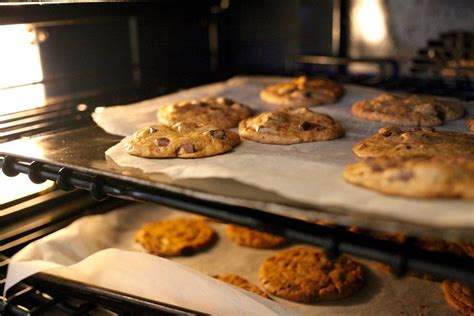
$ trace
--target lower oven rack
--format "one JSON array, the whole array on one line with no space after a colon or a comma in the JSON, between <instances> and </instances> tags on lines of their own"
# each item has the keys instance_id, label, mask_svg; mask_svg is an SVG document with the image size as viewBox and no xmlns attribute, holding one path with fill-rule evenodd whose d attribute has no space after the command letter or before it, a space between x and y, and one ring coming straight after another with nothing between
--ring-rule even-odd
<instances>
[{"instance_id":1,"label":"lower oven rack","mask_svg":"<svg viewBox=\"0 0 474 316\"><path fill-rule=\"evenodd\" d=\"M116 291L44 273L36 273L21 282L9 290L8 300L0 301L0 315L44 315L48 314L59 315L88 315L92 312L99 310L119 315L208 315L200 312L169 304L155 301Z\"/></svg>"},{"instance_id":2,"label":"lower oven rack","mask_svg":"<svg viewBox=\"0 0 474 316\"><path fill-rule=\"evenodd\" d=\"M402 276L408 271L414 271L428 273L445 278L465 281L470 284L474 284L474 258L462 257L447 253L433 253L419 248L414 245L414 239L410 239L405 243L401 244L391 241L381 240L365 235L354 233L338 227L333 228L283 216L245 207L197 198L163 189L150 187L122 180L64 167L8 155L0 158L0 167L7 176L15 176L21 173L27 174L33 182L41 182L47 180L54 180L60 189L69 190L76 188L88 190L95 199L102 200L110 196L144 202L150 202L167 206L237 224L281 235L293 240L323 247L329 256L335 257L341 253L345 253L385 263L391 266L397 275Z\"/></svg>"}]
</instances>

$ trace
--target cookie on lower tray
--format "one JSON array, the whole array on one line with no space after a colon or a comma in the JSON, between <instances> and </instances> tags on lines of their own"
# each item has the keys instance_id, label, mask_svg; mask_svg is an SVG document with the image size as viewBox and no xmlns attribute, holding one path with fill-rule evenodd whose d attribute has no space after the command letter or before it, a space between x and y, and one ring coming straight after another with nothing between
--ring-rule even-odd
<instances>
[{"instance_id":1,"label":"cookie on lower tray","mask_svg":"<svg viewBox=\"0 0 474 316\"><path fill-rule=\"evenodd\" d=\"M351 164L346 167L343 172L344 179L350 183L368 188L382 193L409 197L430 198L453 198L474 199L474 159L463 156L441 157L413 157L407 158L382 156L375 158L368 158L363 161Z\"/></svg>"},{"instance_id":2,"label":"cookie on lower tray","mask_svg":"<svg viewBox=\"0 0 474 316\"><path fill-rule=\"evenodd\" d=\"M189 122L204 125L212 125L218 128L224 129L236 127L241 120L251 115L253 111L247 106L224 97L215 97L213 98L203 98L195 100L183 101L169 104L161 106L157 112L157 116L160 123L167 125L172 125L181 122Z\"/></svg>"},{"instance_id":3,"label":"cookie on lower tray","mask_svg":"<svg viewBox=\"0 0 474 316\"><path fill-rule=\"evenodd\" d=\"M362 158L382 156L382 155L391 156L402 156L406 157L422 155L427 156L443 156L462 155L470 155L474 156L474 135L470 134L447 131L437 131L432 128L416 128L409 130L402 130L397 127L387 127L379 129L378 133L363 140L353 146L353 151L357 156Z\"/></svg>"},{"instance_id":4,"label":"cookie on lower tray","mask_svg":"<svg viewBox=\"0 0 474 316\"><path fill-rule=\"evenodd\" d=\"M306 108L292 110L284 110L262 113L254 117L248 118L240 122L239 127L239 133L241 137L258 142L272 144L293 144L307 142L321 141L334 139L343 136L344 130L342 126L328 115L314 112Z\"/></svg>"},{"instance_id":5,"label":"cookie on lower tray","mask_svg":"<svg viewBox=\"0 0 474 316\"><path fill-rule=\"evenodd\" d=\"M470 116L472 117L467 118L465 124L466 122L466 125L467 129L473 132L474 132L474 116Z\"/></svg>"},{"instance_id":6,"label":"cookie on lower tray","mask_svg":"<svg viewBox=\"0 0 474 316\"><path fill-rule=\"evenodd\" d=\"M160 256L175 256L192 254L206 248L212 243L216 236L214 231L206 222L198 220L182 218L170 219L145 224L135 235L135 241L141 244L149 253Z\"/></svg>"},{"instance_id":7,"label":"cookie on lower tray","mask_svg":"<svg viewBox=\"0 0 474 316\"><path fill-rule=\"evenodd\" d=\"M201 158L221 154L229 151L240 143L240 139L237 133L209 125L199 125L192 123L179 123L170 126L159 124L146 127L139 130L132 135L128 141L125 147L128 153L135 156L150 158Z\"/></svg>"},{"instance_id":8,"label":"cookie on lower tray","mask_svg":"<svg viewBox=\"0 0 474 316\"><path fill-rule=\"evenodd\" d=\"M469 316L474 315L474 296L470 287L466 284L460 282L447 280L443 282L442 287L445 299L448 304L457 312L462 315Z\"/></svg>"},{"instance_id":9,"label":"cookie on lower tray","mask_svg":"<svg viewBox=\"0 0 474 316\"><path fill-rule=\"evenodd\" d=\"M363 267L358 263L344 256L334 260L328 259L322 251L312 247L306 246L299 246L284 250L275 254L264 261L259 270L259 277L266 290L271 294L296 302L309 302L330 301L342 299L351 295L362 287L364 280L364 274Z\"/></svg>"},{"instance_id":10,"label":"cookie on lower tray","mask_svg":"<svg viewBox=\"0 0 474 316\"><path fill-rule=\"evenodd\" d=\"M470 242L463 242L459 243L459 244L463 250L465 254L469 256L474 258L474 241Z\"/></svg>"},{"instance_id":11,"label":"cookie on lower tray","mask_svg":"<svg viewBox=\"0 0 474 316\"><path fill-rule=\"evenodd\" d=\"M286 239L283 237L252 229L245 227L229 224L226 229L226 233L230 240L239 245L248 247L257 248L274 248L283 244L286 243Z\"/></svg>"},{"instance_id":12,"label":"cookie on lower tray","mask_svg":"<svg viewBox=\"0 0 474 316\"><path fill-rule=\"evenodd\" d=\"M359 101L352 106L352 114L360 118L398 125L409 126L436 126L441 125L448 121L459 119L464 115L464 108L461 102L454 100L448 100L430 96L420 95L405 95L383 94L372 99Z\"/></svg>"},{"instance_id":13,"label":"cookie on lower tray","mask_svg":"<svg viewBox=\"0 0 474 316\"><path fill-rule=\"evenodd\" d=\"M294 108L307 107L334 103L344 94L344 90L343 86L336 82L331 80L321 79L311 79L305 76L302 76L290 81L271 85L267 87L260 92L260 98L264 101L278 106L282 108Z\"/></svg>"},{"instance_id":14,"label":"cookie on lower tray","mask_svg":"<svg viewBox=\"0 0 474 316\"><path fill-rule=\"evenodd\" d=\"M222 275L218 275L212 276L215 278L222 281L233 285L248 291L266 298L269 298L268 294L263 291L255 285L250 282L246 279L237 275L231 274L226 274Z\"/></svg>"}]
</instances>

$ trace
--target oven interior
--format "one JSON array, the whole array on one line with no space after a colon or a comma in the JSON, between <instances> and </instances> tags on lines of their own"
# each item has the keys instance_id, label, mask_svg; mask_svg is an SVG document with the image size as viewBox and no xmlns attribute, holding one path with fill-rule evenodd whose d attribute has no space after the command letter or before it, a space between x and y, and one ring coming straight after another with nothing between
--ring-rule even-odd
<instances>
[{"instance_id":1,"label":"oven interior","mask_svg":"<svg viewBox=\"0 0 474 316\"><path fill-rule=\"evenodd\" d=\"M300 74L337 79L344 83L354 83L388 90L449 96L468 101L474 99L474 25L470 17L474 11L469 0L406 3L394 0L335 0L261 1L208 0L179 3L173 1L137 2L27 4L21 3L0 6L0 65L5 70L0 72L0 144L23 138L52 134L94 124L90 116L96 107L134 102L202 84L224 80L238 74L281 75L296 76ZM6 176L15 176L22 167L28 174L12 178L0 177L4 197L0 209L0 290L4 284L9 258L27 244L61 228L85 215L103 213L130 202L121 198L111 197L103 190L89 191L77 189L81 176L70 175L66 185L58 170L52 181L27 191L23 183L42 183L48 170L41 164L25 164L8 157L1 157L0 163ZM90 286L39 275L15 286L0 298L0 315L69 315L106 314L118 315L159 313L166 314L193 314L197 312ZM192 209L207 211L207 215L225 218L226 209L220 205L203 205L191 199L186 201ZM268 222L306 231L315 228L272 216ZM473 274L471 263L457 260L446 273L460 267ZM167 196L170 201L181 201L182 197ZM403 261L398 272L404 274ZM18 184L8 182L20 177ZM420 11L425 19L416 19Z\"/></svg>"}]
</instances>

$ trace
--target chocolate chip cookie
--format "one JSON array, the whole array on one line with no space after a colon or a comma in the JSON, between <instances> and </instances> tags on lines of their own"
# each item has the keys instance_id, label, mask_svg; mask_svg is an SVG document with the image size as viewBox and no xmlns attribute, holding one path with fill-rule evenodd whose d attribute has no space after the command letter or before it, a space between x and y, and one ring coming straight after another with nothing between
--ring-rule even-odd
<instances>
[{"instance_id":1,"label":"chocolate chip cookie","mask_svg":"<svg viewBox=\"0 0 474 316\"><path fill-rule=\"evenodd\" d=\"M466 126L470 131L474 132L474 116L472 116L467 119L466 120Z\"/></svg>"},{"instance_id":2,"label":"chocolate chip cookie","mask_svg":"<svg viewBox=\"0 0 474 316\"><path fill-rule=\"evenodd\" d=\"M377 158L367 158L366 160L348 165L343 172L343 176L348 182L387 194L410 197L433 198L453 198L474 199L474 159L465 156L427 157L420 156L407 158L382 156Z\"/></svg>"},{"instance_id":3,"label":"chocolate chip cookie","mask_svg":"<svg viewBox=\"0 0 474 316\"><path fill-rule=\"evenodd\" d=\"M346 257L342 256L335 260L328 259L323 252L315 248L307 246L298 246L280 252L266 259L259 269L259 277L265 288L269 293L295 302L313 302L339 300L351 295L363 285L364 281L364 274L362 266L356 262Z\"/></svg>"},{"instance_id":4,"label":"chocolate chip cookie","mask_svg":"<svg viewBox=\"0 0 474 316\"><path fill-rule=\"evenodd\" d=\"M164 105L159 108L157 112L157 116L160 123L167 125L172 125L181 122L186 122L195 123L199 125L212 125L221 129L236 127L241 120L252 115L252 111L249 107L224 97L218 97L214 98L203 98L196 100L183 101L175 103Z\"/></svg>"},{"instance_id":5,"label":"chocolate chip cookie","mask_svg":"<svg viewBox=\"0 0 474 316\"><path fill-rule=\"evenodd\" d=\"M462 315L470 316L474 315L474 296L469 286L460 282L447 280L443 282L442 287L445 299L448 304L457 312Z\"/></svg>"},{"instance_id":6,"label":"chocolate chip cookie","mask_svg":"<svg viewBox=\"0 0 474 316\"><path fill-rule=\"evenodd\" d=\"M459 119L464 115L464 108L461 102L457 101L438 98L430 96L418 95L402 95L384 94L372 99L359 101L352 106L352 114L360 118L388 123L397 125L410 126L435 126L444 124L447 121Z\"/></svg>"},{"instance_id":7,"label":"chocolate chip cookie","mask_svg":"<svg viewBox=\"0 0 474 316\"><path fill-rule=\"evenodd\" d=\"M141 244L149 253L160 256L171 256L188 255L207 248L212 242L216 236L214 230L204 221L182 218L177 219L171 219L145 224L135 235L135 241Z\"/></svg>"},{"instance_id":8,"label":"chocolate chip cookie","mask_svg":"<svg viewBox=\"0 0 474 316\"><path fill-rule=\"evenodd\" d=\"M241 137L258 142L272 144L292 144L317 141L329 140L341 137L344 133L343 127L329 116L324 114L314 112L306 108L292 110L284 110L262 113L254 117L248 118L240 122L239 127L239 132Z\"/></svg>"},{"instance_id":9,"label":"chocolate chip cookie","mask_svg":"<svg viewBox=\"0 0 474 316\"><path fill-rule=\"evenodd\" d=\"M192 123L178 123L171 126L158 124L149 126L141 129L134 133L128 141L125 147L129 154L141 157L150 158L171 158L175 157L182 158L198 158L211 156L227 152L240 143L240 139L237 133L227 130L222 129L209 125L200 126Z\"/></svg>"},{"instance_id":10,"label":"chocolate chip cookie","mask_svg":"<svg viewBox=\"0 0 474 316\"><path fill-rule=\"evenodd\" d=\"M338 83L330 80L322 79L310 79L304 75L294 80L288 82L278 83L267 87L260 92L260 98L264 101L278 106L284 108L296 108L314 106L328 104L336 102L344 93L344 88Z\"/></svg>"},{"instance_id":11,"label":"chocolate chip cookie","mask_svg":"<svg viewBox=\"0 0 474 316\"><path fill-rule=\"evenodd\" d=\"M237 244L241 246L256 248L273 248L281 245L285 243L286 239L283 237L255 230L245 227L229 224L226 229L226 233L230 240Z\"/></svg>"},{"instance_id":12,"label":"chocolate chip cookie","mask_svg":"<svg viewBox=\"0 0 474 316\"><path fill-rule=\"evenodd\" d=\"M222 281L233 285L261 296L267 298L269 298L268 294L263 291L255 285L250 282L246 279L237 275L231 274L227 274L223 275L217 275L213 276L213 277Z\"/></svg>"},{"instance_id":13,"label":"chocolate chip cookie","mask_svg":"<svg viewBox=\"0 0 474 316\"><path fill-rule=\"evenodd\" d=\"M422 155L430 157L435 156L469 155L474 156L474 135L465 133L461 133L446 131L437 131L432 128L416 128L404 131L397 127L390 127L380 129L377 134L364 139L352 147L353 151L357 156L362 158L383 156L401 156L406 157Z\"/></svg>"}]
</instances>

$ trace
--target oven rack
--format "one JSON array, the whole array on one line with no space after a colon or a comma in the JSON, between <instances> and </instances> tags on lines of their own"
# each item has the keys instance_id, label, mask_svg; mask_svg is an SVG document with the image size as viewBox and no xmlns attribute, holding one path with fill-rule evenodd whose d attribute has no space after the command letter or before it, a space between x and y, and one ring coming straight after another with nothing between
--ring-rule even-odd
<instances>
[{"instance_id":1,"label":"oven rack","mask_svg":"<svg viewBox=\"0 0 474 316\"><path fill-rule=\"evenodd\" d=\"M28 244L68 225L82 216L104 213L129 203L122 199L111 198L104 201L96 201L84 190L74 190L70 192L64 192L60 190L54 190L27 202L26 207L22 211L10 213L7 207L5 215L0 218L0 224L4 228L0 232L0 315L30 316L39 315L89 315L93 314L122 315L199 315L203 313L157 301L140 298L130 294L116 291L40 272L32 275L10 288L4 297L5 276L10 259L9 257ZM18 219L24 220L22 224L18 227ZM15 229L9 235L10 226Z\"/></svg>"},{"instance_id":2,"label":"oven rack","mask_svg":"<svg viewBox=\"0 0 474 316\"><path fill-rule=\"evenodd\" d=\"M337 257L341 252L380 262L390 265L397 276L404 276L408 270L432 274L439 277L460 280L474 285L474 259L469 257L463 257L448 253L435 253L424 250L416 246L414 238L409 238L406 243L401 244L391 241L377 239L367 235L350 232L341 227L328 227L305 221L265 212L260 210L192 197L184 194L138 184L105 176L101 176L74 169L8 155L3 155L0 159L0 167L6 175L11 177L22 173L27 174L32 182L40 183L46 180L54 180L60 189L67 191L77 188L90 191L91 196L98 200L103 200L110 196L144 202L150 202L171 207L252 228L284 236L292 240L310 244L324 248L329 257Z\"/></svg>"}]
</instances>

